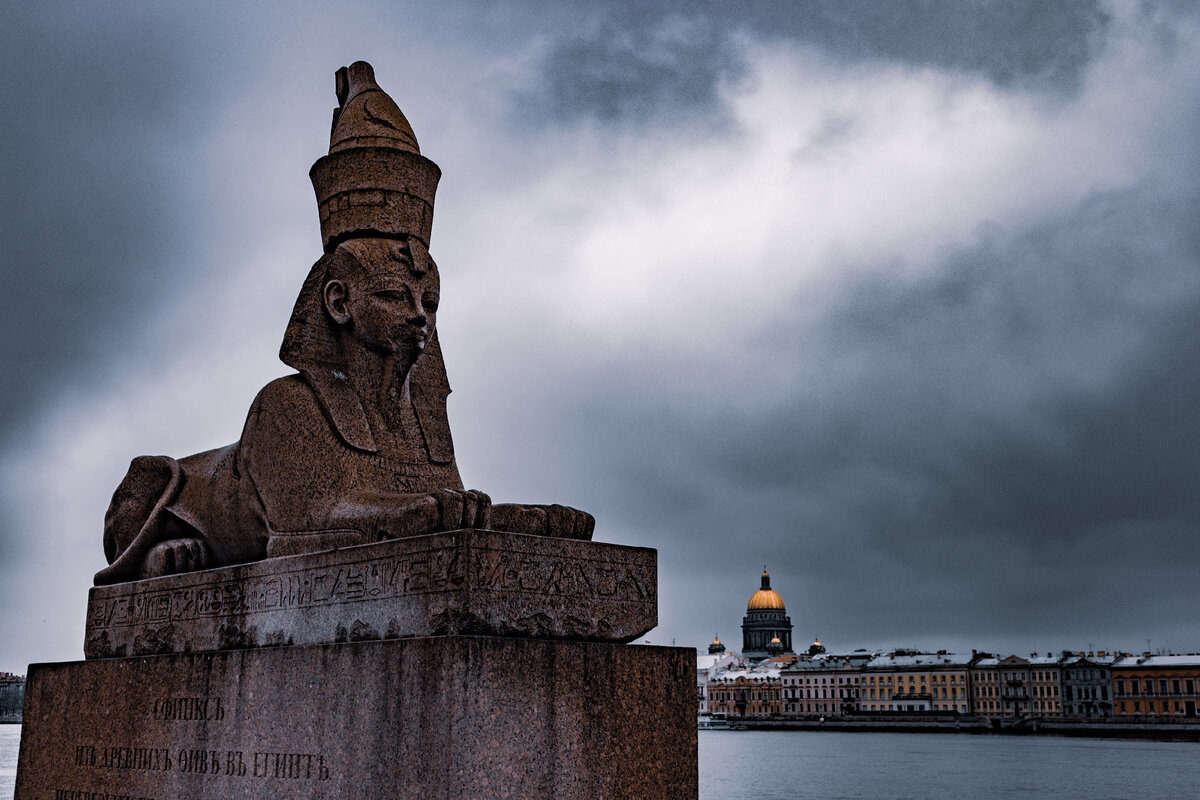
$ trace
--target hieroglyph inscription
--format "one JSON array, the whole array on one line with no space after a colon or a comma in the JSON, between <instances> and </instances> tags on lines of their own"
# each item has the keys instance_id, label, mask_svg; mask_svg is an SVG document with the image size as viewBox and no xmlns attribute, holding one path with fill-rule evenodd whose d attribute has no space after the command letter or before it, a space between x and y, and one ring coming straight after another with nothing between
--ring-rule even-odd
<instances>
[{"instance_id":1,"label":"hieroglyph inscription","mask_svg":"<svg viewBox=\"0 0 1200 800\"><path fill-rule=\"evenodd\" d=\"M458 548L406 556L369 559L328 568L312 567L209 584L201 584L164 591L137 591L117 596L97 596L90 605L92 626L105 627L174 622L333 605L446 590L460 586L466 577Z\"/></svg>"},{"instance_id":2,"label":"hieroglyph inscription","mask_svg":"<svg viewBox=\"0 0 1200 800\"><path fill-rule=\"evenodd\" d=\"M645 602L651 599L646 587L655 585L653 571L641 565L614 563L608 560L579 559L559 557L547 558L500 550L484 550L477 553L475 584L479 589L550 596L559 595L613 601Z\"/></svg>"},{"instance_id":3,"label":"hieroglyph inscription","mask_svg":"<svg viewBox=\"0 0 1200 800\"><path fill-rule=\"evenodd\" d=\"M470 549L460 546L401 556L371 558L329 567L310 567L220 582L187 586L161 591L102 592L92 597L90 627L113 627L166 623L361 602L459 589L470 579L472 585L488 591L636 603L656 602L651 593L655 585L654 564L636 560L623 563L609 559L575 558L562 553L546 554L478 547Z\"/></svg>"}]
</instances>

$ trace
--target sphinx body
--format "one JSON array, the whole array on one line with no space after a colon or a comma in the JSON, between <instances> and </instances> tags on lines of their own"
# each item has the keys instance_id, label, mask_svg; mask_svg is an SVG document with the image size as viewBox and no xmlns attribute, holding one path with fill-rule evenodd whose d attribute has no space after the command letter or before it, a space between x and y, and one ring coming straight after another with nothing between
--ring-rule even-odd
<instances>
[{"instance_id":1,"label":"sphinx body","mask_svg":"<svg viewBox=\"0 0 1200 800\"><path fill-rule=\"evenodd\" d=\"M253 401L240 439L231 445L177 460L163 455L137 457L116 491L105 520L104 548L110 565L95 576L97 585L460 528L486 527L513 532L590 539L595 522L589 514L563 506L494 505L484 493L464 489L455 461L445 405L450 391L435 327L440 291L438 271L428 251L434 190L440 171L420 154L407 119L375 83L369 64L358 62L339 71L330 154L316 162L311 173L320 206L325 251L302 285L279 356L298 373L270 382Z\"/></svg>"}]
</instances>

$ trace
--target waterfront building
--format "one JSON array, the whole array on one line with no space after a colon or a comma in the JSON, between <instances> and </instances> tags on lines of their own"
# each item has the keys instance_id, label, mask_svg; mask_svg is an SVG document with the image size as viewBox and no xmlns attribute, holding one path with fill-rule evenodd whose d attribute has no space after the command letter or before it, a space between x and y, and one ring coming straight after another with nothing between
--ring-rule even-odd
<instances>
[{"instance_id":1,"label":"waterfront building","mask_svg":"<svg viewBox=\"0 0 1200 800\"><path fill-rule=\"evenodd\" d=\"M751 660L761 660L784 654L794 654L792 646L792 624L780 595L770 587L770 575L764 566L761 578L761 587L750 597L742 624L743 640L742 655Z\"/></svg>"},{"instance_id":2,"label":"waterfront building","mask_svg":"<svg viewBox=\"0 0 1200 800\"><path fill-rule=\"evenodd\" d=\"M1030 712L1033 716L1041 718L1062 717L1061 676L1059 659L1051 655L1039 656L1035 653L1028 659L1030 706Z\"/></svg>"},{"instance_id":3,"label":"waterfront building","mask_svg":"<svg viewBox=\"0 0 1200 800\"><path fill-rule=\"evenodd\" d=\"M5 672L0 672L0 719L13 720L22 717L25 689L25 677Z\"/></svg>"},{"instance_id":4,"label":"waterfront building","mask_svg":"<svg viewBox=\"0 0 1200 800\"><path fill-rule=\"evenodd\" d=\"M710 679L707 689L708 711L713 714L721 713L731 717L757 717L778 716L782 711L780 669L776 666L758 665L733 666L719 671Z\"/></svg>"},{"instance_id":5,"label":"waterfront building","mask_svg":"<svg viewBox=\"0 0 1200 800\"><path fill-rule=\"evenodd\" d=\"M708 682L719 670L727 668L740 661L736 653L727 652L716 637L707 654L697 654L697 715L705 715L710 713L708 699Z\"/></svg>"},{"instance_id":6,"label":"waterfront building","mask_svg":"<svg viewBox=\"0 0 1200 800\"><path fill-rule=\"evenodd\" d=\"M1121 656L1100 651L1076 654L1064 653L1060 663L1062 694L1062 712L1065 717L1088 718L1107 718L1113 716L1111 665Z\"/></svg>"},{"instance_id":7,"label":"waterfront building","mask_svg":"<svg viewBox=\"0 0 1200 800\"><path fill-rule=\"evenodd\" d=\"M826 655L822 646L819 653L807 658L801 658L780 672L783 714L791 716L812 717L835 717L858 713L861 687L862 668L874 655L862 650L848 655Z\"/></svg>"},{"instance_id":8,"label":"waterfront building","mask_svg":"<svg viewBox=\"0 0 1200 800\"><path fill-rule=\"evenodd\" d=\"M993 719L1014 719L1030 715L1030 688L1031 678L1029 661L1013 654L1005 658L996 658L985 655L974 659L972 665L972 686L983 691L976 695L983 700L978 702L973 710L978 715Z\"/></svg>"},{"instance_id":9,"label":"waterfront building","mask_svg":"<svg viewBox=\"0 0 1200 800\"><path fill-rule=\"evenodd\" d=\"M1127 656L1114 662L1111 667L1114 703L1114 716L1119 719L1154 717L1164 717L1194 720L1197 716L1197 708L1200 703L1200 655L1155 655L1145 652L1139 657Z\"/></svg>"},{"instance_id":10,"label":"waterfront building","mask_svg":"<svg viewBox=\"0 0 1200 800\"><path fill-rule=\"evenodd\" d=\"M861 668L859 705L861 710L870 713L944 713L965 714L969 711L968 674L970 659L945 651L927 653L899 650L891 653L874 657Z\"/></svg>"},{"instance_id":11,"label":"waterfront building","mask_svg":"<svg viewBox=\"0 0 1200 800\"><path fill-rule=\"evenodd\" d=\"M999 659L985 653L973 653L969 671L971 695L971 713L990 719L999 718L1003 715L1001 696L1001 683L999 669Z\"/></svg>"}]
</instances>

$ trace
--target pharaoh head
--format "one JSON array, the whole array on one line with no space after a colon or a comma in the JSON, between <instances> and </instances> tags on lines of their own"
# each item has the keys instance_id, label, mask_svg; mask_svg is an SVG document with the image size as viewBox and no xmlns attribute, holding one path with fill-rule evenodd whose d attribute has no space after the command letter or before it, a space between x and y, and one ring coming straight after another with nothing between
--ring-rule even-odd
<instances>
[{"instance_id":1,"label":"pharaoh head","mask_svg":"<svg viewBox=\"0 0 1200 800\"><path fill-rule=\"evenodd\" d=\"M358 348L395 361L402 372L407 373L416 362L434 333L440 290L437 269L421 241L415 237L402 239L367 238L351 239L339 245L327 263L321 293L322 308L335 328L341 352L345 355L349 349Z\"/></svg>"},{"instance_id":2,"label":"pharaoh head","mask_svg":"<svg viewBox=\"0 0 1200 800\"><path fill-rule=\"evenodd\" d=\"M338 107L334 111L329 154L318 160L309 171L317 197L325 255L314 265L300 292L280 352L281 360L303 373L308 380L328 388L330 397L346 394L337 387L344 381L352 355L364 351L395 360L395 367L409 377L409 396L422 426L430 458L436 462L448 460L452 451L444 403L449 392L435 327L440 290L438 271L429 253L434 197L441 170L421 154L413 130L397 105L376 83L371 65L359 61L337 72Z\"/></svg>"}]
</instances>

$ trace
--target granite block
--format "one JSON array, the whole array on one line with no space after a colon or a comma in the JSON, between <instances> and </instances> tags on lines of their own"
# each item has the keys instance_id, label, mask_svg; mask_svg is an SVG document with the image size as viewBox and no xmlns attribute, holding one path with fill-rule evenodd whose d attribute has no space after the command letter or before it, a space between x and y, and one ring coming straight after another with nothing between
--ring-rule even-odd
<instances>
[{"instance_id":1,"label":"granite block","mask_svg":"<svg viewBox=\"0 0 1200 800\"><path fill-rule=\"evenodd\" d=\"M15 800L68 800L123 797L162 800L225 798L420 798L424 800L512 800L623 798L684 800L698 796L693 649L492 637L451 636L42 664L30 666Z\"/></svg>"},{"instance_id":2,"label":"granite block","mask_svg":"<svg viewBox=\"0 0 1200 800\"><path fill-rule=\"evenodd\" d=\"M86 659L439 635L495 635L611 642L629 642L657 625L657 553L654 549L472 529L466 529L93 588L89 595L84 651Z\"/></svg>"}]
</instances>

